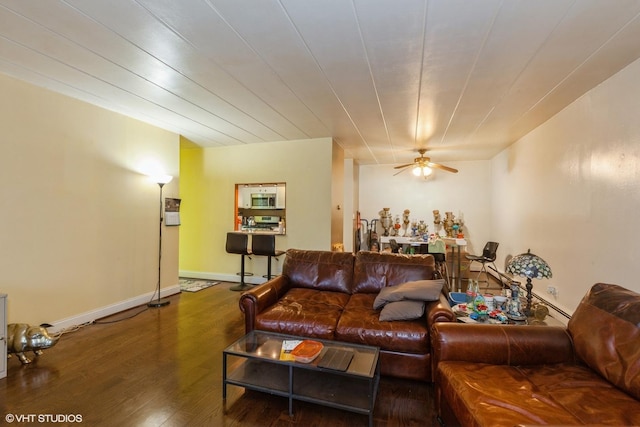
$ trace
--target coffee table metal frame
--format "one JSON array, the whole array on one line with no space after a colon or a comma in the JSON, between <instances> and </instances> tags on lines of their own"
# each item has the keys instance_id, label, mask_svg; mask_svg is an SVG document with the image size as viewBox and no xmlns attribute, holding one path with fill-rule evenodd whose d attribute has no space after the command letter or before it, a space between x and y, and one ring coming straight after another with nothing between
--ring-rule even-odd
<instances>
[{"instance_id":1,"label":"coffee table metal frame","mask_svg":"<svg viewBox=\"0 0 640 427\"><path fill-rule=\"evenodd\" d=\"M379 348L342 342L312 339L323 343L324 347L319 356L310 363L280 360L280 352L283 340L303 340L307 338L254 330L232 344L223 351L223 399L226 399L227 392L226 388L229 384L288 398L289 414L293 418L293 400L304 401L367 415L369 419L369 426L373 426L373 414L380 377L379 362ZM317 367L318 363L329 348L340 348L354 351L354 358L345 372Z\"/></svg>"}]
</instances>

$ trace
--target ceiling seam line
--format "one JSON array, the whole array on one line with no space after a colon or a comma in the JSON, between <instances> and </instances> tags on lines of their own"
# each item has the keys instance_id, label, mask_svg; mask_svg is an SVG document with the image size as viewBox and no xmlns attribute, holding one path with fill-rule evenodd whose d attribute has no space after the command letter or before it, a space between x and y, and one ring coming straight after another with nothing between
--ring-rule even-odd
<instances>
[{"instance_id":1,"label":"ceiling seam line","mask_svg":"<svg viewBox=\"0 0 640 427\"><path fill-rule=\"evenodd\" d=\"M524 65L518 74L517 74L508 88L490 110L483 118L469 135L464 140L470 140L471 136L475 135L496 109L498 104L509 94L511 93L515 84L533 60L541 51L544 46L547 45L551 36L559 27L564 20L571 9L575 5L578 0L573 0L573 2L565 11L562 17L557 22L552 31L548 33L547 37L545 39L538 47L535 52Z\"/></svg>"},{"instance_id":2,"label":"ceiling seam line","mask_svg":"<svg viewBox=\"0 0 640 427\"><path fill-rule=\"evenodd\" d=\"M97 95L94 93L90 93L79 87L74 86L64 81L44 75L41 73L27 66L13 62L10 62L4 59L0 58L0 62L4 62L18 68L42 77L46 80L62 85L80 93L82 93L94 98L101 100L108 104L114 104L113 101L108 100L101 96ZM168 122L152 117L147 114L138 111L138 113L147 117L152 121L159 122L165 122L171 127L184 129L179 125ZM117 111L102 105L96 105L101 108L112 111ZM17 44L16 42L0 35L0 37L12 43ZM81 99L76 98L69 95L64 95L82 102L88 102ZM124 106L121 104L115 104L120 105L127 110L134 112L132 108ZM210 141L216 144L226 146L225 144L214 141ZM222 132L212 129L215 132L226 135ZM132 115L131 117L136 117ZM211 138L205 137L207 139Z\"/></svg>"},{"instance_id":3,"label":"ceiling seam line","mask_svg":"<svg viewBox=\"0 0 640 427\"><path fill-rule=\"evenodd\" d=\"M443 142L460 105L467 89L471 77L476 67L479 60L481 54L491 33L498 15L504 3L504 0L500 0L500 6L496 8L496 12L494 14L490 25L475 56L474 61L467 75L466 79L455 106L452 112L446 127L443 132L441 139L441 144Z\"/></svg>"},{"instance_id":4,"label":"ceiling seam line","mask_svg":"<svg viewBox=\"0 0 640 427\"><path fill-rule=\"evenodd\" d=\"M236 35L255 55L261 59L263 63L267 66L283 85L283 86L287 88L293 97L297 99L307 110L314 117L328 130L329 126L309 107L307 103L300 98L285 81L280 75L250 43L225 19L215 6L213 6L209 0L205 0L205 2ZM292 125L309 138L313 137L309 135L301 129L284 115L277 110L273 109L275 111Z\"/></svg>"},{"instance_id":5,"label":"ceiling seam line","mask_svg":"<svg viewBox=\"0 0 640 427\"><path fill-rule=\"evenodd\" d=\"M207 125L199 121L186 116L146 98L132 92L122 87L113 84L97 76L88 73L72 65L66 64L55 58L42 52L37 51L26 45L15 40L8 38L1 34L0 37L8 42L21 47L53 61L65 67L73 70L103 83L110 87L117 89L134 97L149 103L165 111L170 112L178 116L200 125L220 134L227 136L231 139L237 139L218 130L214 129Z\"/></svg>"},{"instance_id":6,"label":"ceiling seam line","mask_svg":"<svg viewBox=\"0 0 640 427\"><path fill-rule=\"evenodd\" d=\"M69 39L65 36L49 28L38 22L34 22L12 10L12 12L44 28L48 31L66 40L83 49L92 53L110 63L148 82L162 90L190 104L206 113L211 115L226 123L234 128L253 136L263 142L267 142L264 139L252 132L239 127L225 118L204 107L176 94L169 90L158 85L149 79L128 68L126 68L95 51L77 43ZM120 34L104 24L71 5L65 0L61 0L66 6L72 9L116 35L127 43L133 46L151 57L156 61L179 74L189 81L200 87L216 98L229 105L238 111L250 117L232 104L208 90L208 89L171 66L146 50L128 40ZM224 132L215 130L209 126L202 125L208 128L237 141L242 144L243 142L236 138ZM195 123L203 124L199 122L194 120ZM178 38L181 35L177 34ZM86 74L92 76L94 75Z\"/></svg>"},{"instance_id":7,"label":"ceiling seam line","mask_svg":"<svg viewBox=\"0 0 640 427\"><path fill-rule=\"evenodd\" d=\"M387 140L392 150L392 155L395 163L396 157L393 148L393 143L391 139L389 131L388 126L382 106L374 75L371 67L371 63L369 57L361 27L358 13L355 5L354 0L351 0L351 3L355 18L356 18L356 25L360 39L367 66L378 106L378 108L382 117L383 126L386 134Z\"/></svg>"},{"instance_id":8,"label":"ceiling seam line","mask_svg":"<svg viewBox=\"0 0 640 427\"><path fill-rule=\"evenodd\" d=\"M240 113L264 127L270 130L270 128L246 113L233 104L216 94L212 92L204 86L186 75L179 70L171 66L145 49L132 42L113 29L83 12L67 2L66 0L59 0L68 7L74 10L88 19L96 23L126 42L142 52L148 55L155 60L204 90L212 96L218 99L231 107ZM265 140L252 132L239 127L227 119L199 105L195 104L188 100L187 102L216 117L233 127L247 133L264 142ZM68 40L67 38L39 23L36 23L51 32ZM122 68L141 78L148 81L149 80L127 68ZM104 58L103 56L92 50L79 45L84 49ZM242 143L241 141L236 138L222 132L218 132L229 137ZM119 66L119 65L106 58L107 61ZM182 37L178 34L175 35L182 39Z\"/></svg>"},{"instance_id":9,"label":"ceiling seam line","mask_svg":"<svg viewBox=\"0 0 640 427\"><path fill-rule=\"evenodd\" d=\"M414 147L418 150L418 136L420 125L420 109L424 75L425 61L425 57L427 30L428 12L429 0L425 0L424 6L423 17L422 44L421 50L420 73L420 78L418 84L418 89L416 107L416 116L414 134Z\"/></svg>"},{"instance_id":10,"label":"ceiling seam line","mask_svg":"<svg viewBox=\"0 0 640 427\"><path fill-rule=\"evenodd\" d=\"M514 126L521 120L532 110L549 96L560 86L566 81L582 67L615 37L630 25L633 21L637 20L640 15L640 12L639 12L620 28L596 49L584 60L569 73L559 82L544 95L539 101L534 104L517 120L513 124Z\"/></svg>"},{"instance_id":11,"label":"ceiling seam line","mask_svg":"<svg viewBox=\"0 0 640 427\"><path fill-rule=\"evenodd\" d=\"M269 126L220 96L211 92L208 88L190 78L185 74L177 70L146 50L134 44L135 46L167 66L169 68L177 72L188 80L202 88L213 96L219 99L236 110L243 115L248 117L265 128L273 132L284 140L288 139L279 132ZM178 31L142 4L137 0L132 0L137 4L172 33L194 49L194 51L199 51L198 47L192 43ZM263 102L265 106L275 111L278 115L282 116L260 97L235 78L234 76L227 72L224 68L220 67L218 63L207 55L206 58L233 80L250 93ZM243 128L242 130L267 143L265 139ZM228 119L221 119L239 129L241 128L227 120ZM107 27L110 30L119 35L118 33ZM130 40L123 38L127 41Z\"/></svg>"},{"instance_id":12,"label":"ceiling seam line","mask_svg":"<svg viewBox=\"0 0 640 427\"><path fill-rule=\"evenodd\" d=\"M277 0L282 9L293 28L295 30L310 56L323 76L335 98L341 107L361 139L361 140L366 147L376 163L376 164L380 164L379 162L364 138L360 130L347 110L346 107L338 95L335 89L328 78L325 71L321 66L302 35L299 29L295 24L288 13L281 0Z\"/></svg>"}]
</instances>

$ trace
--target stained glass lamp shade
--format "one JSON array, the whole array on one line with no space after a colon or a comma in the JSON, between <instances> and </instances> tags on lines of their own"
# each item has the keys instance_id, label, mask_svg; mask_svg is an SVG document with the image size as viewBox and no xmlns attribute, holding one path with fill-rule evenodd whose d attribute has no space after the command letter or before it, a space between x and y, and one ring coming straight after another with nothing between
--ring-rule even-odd
<instances>
[{"instance_id":1,"label":"stained glass lamp shade","mask_svg":"<svg viewBox=\"0 0 640 427\"><path fill-rule=\"evenodd\" d=\"M520 254L512 258L507 265L506 272L513 275L527 278L527 282L526 286L527 292L527 299L526 314L530 316L531 312L532 289L533 287L531 279L536 278L536 279L551 278L552 276L552 272L548 264L543 259L536 255L531 253L529 248L527 253Z\"/></svg>"}]
</instances>

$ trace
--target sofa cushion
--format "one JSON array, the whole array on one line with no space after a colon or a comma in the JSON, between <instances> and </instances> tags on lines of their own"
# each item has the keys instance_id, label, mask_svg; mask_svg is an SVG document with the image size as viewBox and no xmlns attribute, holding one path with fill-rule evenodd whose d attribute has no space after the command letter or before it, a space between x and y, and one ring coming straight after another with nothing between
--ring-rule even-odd
<instances>
[{"instance_id":1,"label":"sofa cushion","mask_svg":"<svg viewBox=\"0 0 640 427\"><path fill-rule=\"evenodd\" d=\"M289 249L286 253L282 274L288 277L294 287L299 287L319 289L338 292L351 293L353 286L353 272L354 258L353 253L343 252L314 251L294 249Z\"/></svg>"},{"instance_id":2,"label":"sofa cushion","mask_svg":"<svg viewBox=\"0 0 640 427\"><path fill-rule=\"evenodd\" d=\"M414 255L360 251L355 256L354 274L353 278L354 282L353 293L377 293L385 287L398 285L407 282L425 279L434 279L435 261L432 255Z\"/></svg>"},{"instance_id":3,"label":"sofa cushion","mask_svg":"<svg viewBox=\"0 0 640 427\"><path fill-rule=\"evenodd\" d=\"M616 386L640 400L640 294L634 292L616 285L598 283L593 286L579 304L568 324L569 331L572 336L576 353L586 364Z\"/></svg>"},{"instance_id":4,"label":"sofa cushion","mask_svg":"<svg viewBox=\"0 0 640 427\"><path fill-rule=\"evenodd\" d=\"M522 367L457 361L446 361L438 364L435 380L442 395L461 424L467 426L512 426L525 424L538 425L640 425L640 402L613 386L587 367L581 365L561 364Z\"/></svg>"},{"instance_id":5,"label":"sofa cushion","mask_svg":"<svg viewBox=\"0 0 640 427\"><path fill-rule=\"evenodd\" d=\"M444 283L444 279L436 279L432 280L423 280L407 282L394 286L389 286L380 290L374 301L373 309L378 309L391 302L406 300L425 301L435 301L439 299Z\"/></svg>"},{"instance_id":6,"label":"sofa cushion","mask_svg":"<svg viewBox=\"0 0 640 427\"><path fill-rule=\"evenodd\" d=\"M429 336L426 321L423 317L419 319L390 322L381 321L379 318L380 312L373 309L373 302L376 296L375 294L354 294L350 298L342 313L337 326L335 336L336 340L380 347L382 349L397 352L424 354L429 353Z\"/></svg>"},{"instance_id":7,"label":"sofa cushion","mask_svg":"<svg viewBox=\"0 0 640 427\"><path fill-rule=\"evenodd\" d=\"M325 339L333 339L337 324L350 295L340 292L324 291L301 288L292 288L277 302L256 316L256 329L306 337L313 337Z\"/></svg>"},{"instance_id":8,"label":"sofa cushion","mask_svg":"<svg viewBox=\"0 0 640 427\"><path fill-rule=\"evenodd\" d=\"M404 300L399 301L390 302L385 305L381 311L379 317L379 321L392 321L418 319L424 315L424 301Z\"/></svg>"}]
</instances>

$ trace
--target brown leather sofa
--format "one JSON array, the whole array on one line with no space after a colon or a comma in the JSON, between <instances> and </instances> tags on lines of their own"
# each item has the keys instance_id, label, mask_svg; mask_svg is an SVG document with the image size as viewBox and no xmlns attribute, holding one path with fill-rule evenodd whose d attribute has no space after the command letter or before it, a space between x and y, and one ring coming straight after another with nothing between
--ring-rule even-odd
<instances>
[{"instance_id":1,"label":"brown leather sofa","mask_svg":"<svg viewBox=\"0 0 640 427\"><path fill-rule=\"evenodd\" d=\"M445 426L458 426L579 425L640 426L640 295L616 285L595 284L584 297L566 327L496 325L434 324L431 332L437 409L439 418Z\"/></svg>"},{"instance_id":2,"label":"brown leather sofa","mask_svg":"<svg viewBox=\"0 0 640 427\"><path fill-rule=\"evenodd\" d=\"M432 255L409 255L369 252L352 253L288 249L281 275L242 294L239 303L245 317L245 328L247 333L256 329L307 337L333 340L381 347L380 366L381 374L427 381L431 381L431 365L429 329L434 322L453 321L455 317L443 292L439 300L426 303L424 317L413 320L379 321L380 312L373 309L373 303L380 290L386 286L393 286L416 280L433 279L435 274L435 263Z\"/></svg>"}]
</instances>

